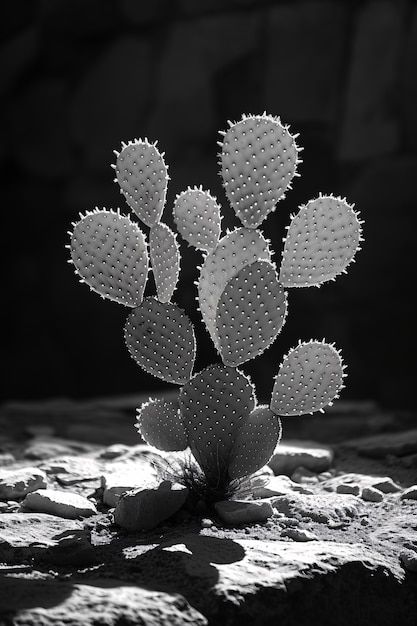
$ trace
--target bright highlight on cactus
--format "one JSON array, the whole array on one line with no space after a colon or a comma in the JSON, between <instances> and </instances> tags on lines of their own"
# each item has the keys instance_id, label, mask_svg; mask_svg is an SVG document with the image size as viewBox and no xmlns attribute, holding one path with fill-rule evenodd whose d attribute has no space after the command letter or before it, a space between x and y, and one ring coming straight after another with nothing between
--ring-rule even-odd
<instances>
[{"instance_id":1,"label":"bright highlight on cactus","mask_svg":"<svg viewBox=\"0 0 417 626\"><path fill-rule=\"evenodd\" d=\"M148 139L123 143L115 165L116 179L132 213L149 229L149 254L157 295L143 298L148 275L148 240L136 221L111 210L94 210L75 222L69 247L77 275L95 291L132 309L126 321L124 333L129 354L145 372L180 387L179 403L151 399L138 409L137 428L145 442L164 452L190 452L199 469L183 466L183 480L193 496L209 503L232 495L235 488L268 462L281 438L281 418L321 411L340 395L345 375L340 353L333 344L314 340L300 343L285 355L276 375L269 405L258 405L252 381L237 367L262 354L275 340L286 322L288 289L322 284L347 271L362 240L362 223L352 205L340 197L322 194L301 206L288 225L279 273L272 262L273 249L258 228L290 188L300 162L296 136L276 117L265 115L245 115L221 134L220 165L226 196L241 225L221 236L221 206L209 192L199 187L189 188L177 195L172 210L176 228L186 243L202 251L204 256L197 285L198 301L202 318L222 361L193 374L196 351L195 333L190 319L172 300L180 274L180 250L174 231L161 221L169 178L163 155Z\"/></svg>"}]
</instances>

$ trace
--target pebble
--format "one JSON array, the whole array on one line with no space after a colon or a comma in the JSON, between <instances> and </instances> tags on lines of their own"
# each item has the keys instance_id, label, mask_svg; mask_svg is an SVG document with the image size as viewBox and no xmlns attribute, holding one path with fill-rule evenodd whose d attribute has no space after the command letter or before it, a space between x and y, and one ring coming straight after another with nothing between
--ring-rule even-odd
<instances>
[{"instance_id":1,"label":"pebble","mask_svg":"<svg viewBox=\"0 0 417 626\"><path fill-rule=\"evenodd\" d=\"M298 483L313 484L317 484L319 481L318 475L307 468L303 466L300 466L292 473L291 478L294 482Z\"/></svg>"},{"instance_id":2,"label":"pebble","mask_svg":"<svg viewBox=\"0 0 417 626\"><path fill-rule=\"evenodd\" d=\"M283 474L290 475L300 466L317 473L328 470L333 460L333 451L329 448L315 442L288 440L284 443L280 443L277 450L268 463L276 475Z\"/></svg>"},{"instance_id":3,"label":"pebble","mask_svg":"<svg viewBox=\"0 0 417 626\"><path fill-rule=\"evenodd\" d=\"M80 517L87 517L97 513L95 505L83 496L66 491L61 491L50 489L43 489L31 493L27 495L22 504L27 510L51 514L68 519L76 519Z\"/></svg>"},{"instance_id":4,"label":"pebble","mask_svg":"<svg viewBox=\"0 0 417 626\"><path fill-rule=\"evenodd\" d=\"M0 470L0 499L4 500L13 499L18 499L23 497L27 494L38 489L46 488L46 474L38 468L34 467L28 467L23 469L13 470Z\"/></svg>"},{"instance_id":5,"label":"pebble","mask_svg":"<svg viewBox=\"0 0 417 626\"><path fill-rule=\"evenodd\" d=\"M362 489L361 496L363 500L370 502L381 502L383 499L383 493L379 490L373 487L366 487Z\"/></svg>"},{"instance_id":6,"label":"pebble","mask_svg":"<svg viewBox=\"0 0 417 626\"><path fill-rule=\"evenodd\" d=\"M251 491L253 498L268 498L273 496L284 495L294 491L305 494L310 494L314 493L310 489L306 488L295 482L292 479L285 475L280 475L273 476L263 480L253 481Z\"/></svg>"},{"instance_id":7,"label":"pebble","mask_svg":"<svg viewBox=\"0 0 417 626\"><path fill-rule=\"evenodd\" d=\"M129 446L122 444L115 444L105 448L100 454L100 459L111 460L117 458L128 452Z\"/></svg>"},{"instance_id":8,"label":"pebble","mask_svg":"<svg viewBox=\"0 0 417 626\"><path fill-rule=\"evenodd\" d=\"M204 528L210 528L212 527L214 523L213 520L212 520L208 518L203 518L201 521L201 527Z\"/></svg>"},{"instance_id":9,"label":"pebble","mask_svg":"<svg viewBox=\"0 0 417 626\"><path fill-rule=\"evenodd\" d=\"M228 500L215 503L214 507L217 513L223 522L233 525L236 524L245 524L259 522L264 522L272 516L274 512L270 500L256 500L252 501L234 500Z\"/></svg>"},{"instance_id":10,"label":"pebble","mask_svg":"<svg viewBox=\"0 0 417 626\"><path fill-rule=\"evenodd\" d=\"M417 485L414 485L404 490L400 497L402 500L409 499L417 500Z\"/></svg>"},{"instance_id":11,"label":"pebble","mask_svg":"<svg viewBox=\"0 0 417 626\"><path fill-rule=\"evenodd\" d=\"M400 559L405 569L411 572L417 573L417 553L415 550L407 549L403 549L400 554Z\"/></svg>"},{"instance_id":12,"label":"pebble","mask_svg":"<svg viewBox=\"0 0 417 626\"><path fill-rule=\"evenodd\" d=\"M342 494L350 494L355 496L359 496L360 492L360 488L358 485L354 484L344 483L342 483L337 486L336 491L337 493Z\"/></svg>"},{"instance_id":13,"label":"pebble","mask_svg":"<svg viewBox=\"0 0 417 626\"><path fill-rule=\"evenodd\" d=\"M141 488L134 489L127 492L121 497L116 506L114 512L114 519L116 524L129 531L134 532L145 530L151 530L175 514L183 505L187 499L188 495L188 489L182 485L168 481L163 481L158 487L145 489Z\"/></svg>"},{"instance_id":14,"label":"pebble","mask_svg":"<svg viewBox=\"0 0 417 626\"><path fill-rule=\"evenodd\" d=\"M287 528L281 532L281 537L288 537L296 541L303 542L311 541L313 540L317 540L317 536L312 532L305 529L295 528Z\"/></svg>"}]
</instances>

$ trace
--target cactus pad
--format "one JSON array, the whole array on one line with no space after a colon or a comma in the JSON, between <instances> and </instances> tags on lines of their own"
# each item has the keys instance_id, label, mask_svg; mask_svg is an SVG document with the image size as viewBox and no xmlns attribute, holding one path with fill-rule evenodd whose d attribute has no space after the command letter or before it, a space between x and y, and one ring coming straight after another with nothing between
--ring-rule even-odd
<instances>
[{"instance_id":1,"label":"cactus pad","mask_svg":"<svg viewBox=\"0 0 417 626\"><path fill-rule=\"evenodd\" d=\"M105 297L129 307L136 307L141 304L148 274L148 256L145 237L140 228L127 217L111 210L96 210L88 213L74 226L69 247L71 254L71 259L82 282L86 282L92 290Z\"/></svg>"},{"instance_id":2,"label":"cactus pad","mask_svg":"<svg viewBox=\"0 0 417 626\"><path fill-rule=\"evenodd\" d=\"M253 386L247 377L237 369L217 364L208 367L195 375L181 390L179 398L184 425L187 431L190 449L203 470L218 468L220 472L227 468L228 460L238 429L243 419L254 409L256 401Z\"/></svg>"},{"instance_id":3,"label":"cactus pad","mask_svg":"<svg viewBox=\"0 0 417 626\"><path fill-rule=\"evenodd\" d=\"M339 352L330 344L317 341L312 341L299 344L286 355L275 379L272 395L270 408L278 416L296 416L321 410L335 399L343 387L344 369Z\"/></svg>"},{"instance_id":4,"label":"cactus pad","mask_svg":"<svg viewBox=\"0 0 417 626\"><path fill-rule=\"evenodd\" d=\"M138 411L137 422L136 426L143 439L149 444L163 451L178 451L185 450L188 446L187 435L182 422L180 412L178 406L174 402L161 400L150 400L143 404Z\"/></svg>"},{"instance_id":5,"label":"cactus pad","mask_svg":"<svg viewBox=\"0 0 417 626\"><path fill-rule=\"evenodd\" d=\"M180 260L179 247L174 232L165 224L160 222L151 227L149 236L150 248L150 258L156 286L158 298L160 302L169 302L177 285L180 267Z\"/></svg>"},{"instance_id":6,"label":"cactus pad","mask_svg":"<svg viewBox=\"0 0 417 626\"><path fill-rule=\"evenodd\" d=\"M273 413L268 406L264 405L255 408L243 422L240 427L231 453L229 469L229 475L231 479L239 479L254 473L266 465L270 459L281 437L281 422L278 416Z\"/></svg>"},{"instance_id":7,"label":"cactus pad","mask_svg":"<svg viewBox=\"0 0 417 626\"><path fill-rule=\"evenodd\" d=\"M295 141L295 136L291 135L287 127L283 126L277 118L265 114L260 116L243 116L240 122L232 124L224 136L221 146L221 171L227 196L236 214L244 226L251 228L257 228L271 211L275 209L277 202L284 197L285 191L290 188L290 183L296 172L298 157L298 148Z\"/></svg>"},{"instance_id":8,"label":"cactus pad","mask_svg":"<svg viewBox=\"0 0 417 626\"><path fill-rule=\"evenodd\" d=\"M221 222L220 207L216 199L210 193L199 188L195 187L194 189L189 188L177 196L174 204L173 215L178 230L183 238L191 245L201 250L208 251L215 248L219 240L221 231Z\"/></svg>"},{"instance_id":9,"label":"cactus pad","mask_svg":"<svg viewBox=\"0 0 417 626\"><path fill-rule=\"evenodd\" d=\"M172 303L162 303L152 296L144 299L142 305L134 309L127 319L125 326L125 341L132 358L147 372L165 381L181 385L190 379L195 358L195 338L194 331L191 321L178 306Z\"/></svg>"},{"instance_id":10,"label":"cactus pad","mask_svg":"<svg viewBox=\"0 0 417 626\"><path fill-rule=\"evenodd\" d=\"M147 226L152 226L160 220L165 203L168 178L166 166L164 160L164 155L159 152L155 144L151 144L146 140L138 140L128 143L122 143L122 149L119 154L116 150L117 164L113 166L116 172L116 177L115 181L119 183L120 188L129 206Z\"/></svg>"},{"instance_id":11,"label":"cactus pad","mask_svg":"<svg viewBox=\"0 0 417 626\"><path fill-rule=\"evenodd\" d=\"M353 208L344 199L330 195L325 197L321 195L317 198L309 201L292 219L286 237L280 272L280 280L285 287L294 287L317 286L324 282L335 278L338 274L342 273L353 259L361 240L361 222Z\"/></svg>"},{"instance_id":12,"label":"cactus pad","mask_svg":"<svg viewBox=\"0 0 417 626\"><path fill-rule=\"evenodd\" d=\"M259 231L241 227L229 233L220 240L216 248L207 255L201 269L198 285L198 293L200 309L204 322L216 347L218 347L218 341L216 325L216 312L219 299L228 281L244 267L260 259L269 261L271 256L268 246L268 242Z\"/></svg>"},{"instance_id":13,"label":"cactus pad","mask_svg":"<svg viewBox=\"0 0 417 626\"><path fill-rule=\"evenodd\" d=\"M220 351L224 365L235 366L240 365L262 353L275 340L285 321L287 308L287 302L286 293L278 281L274 265L267 261L258 261L241 269L227 284L220 297L216 313L216 325Z\"/></svg>"}]
</instances>

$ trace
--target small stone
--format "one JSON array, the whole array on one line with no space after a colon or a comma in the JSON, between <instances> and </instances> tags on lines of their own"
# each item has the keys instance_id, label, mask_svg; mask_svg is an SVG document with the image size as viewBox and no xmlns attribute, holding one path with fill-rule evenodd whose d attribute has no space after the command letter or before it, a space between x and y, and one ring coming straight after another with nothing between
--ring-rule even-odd
<instances>
[{"instance_id":1,"label":"small stone","mask_svg":"<svg viewBox=\"0 0 417 626\"><path fill-rule=\"evenodd\" d=\"M51 515L40 513L9 513L0 516L0 541L2 552L2 557L12 562L33 558L42 558L46 550L56 548L64 537L84 537L87 542L90 535L77 520L64 520Z\"/></svg>"},{"instance_id":2,"label":"small stone","mask_svg":"<svg viewBox=\"0 0 417 626\"><path fill-rule=\"evenodd\" d=\"M405 569L411 572L417 573L417 551L410 549L403 549L400 554L400 559Z\"/></svg>"},{"instance_id":3,"label":"small stone","mask_svg":"<svg viewBox=\"0 0 417 626\"><path fill-rule=\"evenodd\" d=\"M254 498L268 498L274 496L283 495L294 491L306 494L312 494L312 491L294 482L292 479L285 475L273 476L265 480L253 481L251 485L251 493Z\"/></svg>"},{"instance_id":4,"label":"small stone","mask_svg":"<svg viewBox=\"0 0 417 626\"><path fill-rule=\"evenodd\" d=\"M300 466L315 472L322 472L328 470L333 460L333 453L331 449L315 442L304 442L293 440L288 440L284 443L280 443L275 453L270 460L268 464L272 469L276 475L283 474L290 475Z\"/></svg>"},{"instance_id":5,"label":"small stone","mask_svg":"<svg viewBox=\"0 0 417 626\"><path fill-rule=\"evenodd\" d=\"M103 450L100 454L100 458L104 459L109 460L119 457L129 451L129 446L122 444L115 444L110 446L109 446Z\"/></svg>"},{"instance_id":6,"label":"small stone","mask_svg":"<svg viewBox=\"0 0 417 626\"><path fill-rule=\"evenodd\" d=\"M213 520L212 520L208 518L203 518L201 521L201 527L204 528L210 528L212 527L214 523Z\"/></svg>"},{"instance_id":7,"label":"small stone","mask_svg":"<svg viewBox=\"0 0 417 626\"><path fill-rule=\"evenodd\" d=\"M317 536L312 532L305 529L295 528L289 528L281 531L281 536L290 538L296 541L303 542L317 540Z\"/></svg>"},{"instance_id":8,"label":"small stone","mask_svg":"<svg viewBox=\"0 0 417 626\"><path fill-rule=\"evenodd\" d=\"M15 462L15 457L10 453L0 453L0 467L4 467L10 465Z\"/></svg>"},{"instance_id":9,"label":"small stone","mask_svg":"<svg viewBox=\"0 0 417 626\"><path fill-rule=\"evenodd\" d=\"M390 477L385 477L372 483L372 487L386 494L389 493L393 493L401 491L401 487L395 483Z\"/></svg>"},{"instance_id":10,"label":"small stone","mask_svg":"<svg viewBox=\"0 0 417 626\"><path fill-rule=\"evenodd\" d=\"M358 485L354 484L344 483L339 483L341 484L337 485L336 492L340 494L350 494L355 496L359 496L360 492L360 488Z\"/></svg>"},{"instance_id":11,"label":"small stone","mask_svg":"<svg viewBox=\"0 0 417 626\"><path fill-rule=\"evenodd\" d=\"M291 478L296 483L316 484L320 481L316 473L313 472L307 468L302 466L300 466L292 473Z\"/></svg>"},{"instance_id":12,"label":"small stone","mask_svg":"<svg viewBox=\"0 0 417 626\"><path fill-rule=\"evenodd\" d=\"M28 467L23 469L13 470L0 470L0 499L4 500L11 499L18 499L33 491L47 487L46 486L46 474L41 470L34 467Z\"/></svg>"},{"instance_id":13,"label":"small stone","mask_svg":"<svg viewBox=\"0 0 417 626\"><path fill-rule=\"evenodd\" d=\"M214 507L217 513L224 523L233 525L240 524L244 524L260 522L264 522L272 516L274 511L269 500L242 501L236 500L229 500L215 503Z\"/></svg>"},{"instance_id":14,"label":"small stone","mask_svg":"<svg viewBox=\"0 0 417 626\"><path fill-rule=\"evenodd\" d=\"M272 505L278 511L289 517L304 517L308 520L312 520L318 522L327 523L331 520L336 521L346 521L350 518L356 517L363 508L363 504L359 499L354 496L341 494L320 494L308 495L294 493L286 495L271 498Z\"/></svg>"},{"instance_id":15,"label":"small stone","mask_svg":"<svg viewBox=\"0 0 417 626\"><path fill-rule=\"evenodd\" d=\"M27 495L22 504L28 510L56 515L68 519L75 519L81 517L87 517L97 513L97 510L93 503L83 496L74 493L48 489L36 491Z\"/></svg>"},{"instance_id":16,"label":"small stone","mask_svg":"<svg viewBox=\"0 0 417 626\"><path fill-rule=\"evenodd\" d=\"M409 499L417 500L417 485L414 485L404 490L400 497L402 500Z\"/></svg>"},{"instance_id":17,"label":"small stone","mask_svg":"<svg viewBox=\"0 0 417 626\"><path fill-rule=\"evenodd\" d=\"M295 527L299 525L301 523L298 519L290 517L282 516L278 520L281 525L289 527Z\"/></svg>"},{"instance_id":18,"label":"small stone","mask_svg":"<svg viewBox=\"0 0 417 626\"><path fill-rule=\"evenodd\" d=\"M361 496L363 500L370 502L381 502L383 499L383 493L379 490L373 487L366 487L362 489Z\"/></svg>"},{"instance_id":19,"label":"small stone","mask_svg":"<svg viewBox=\"0 0 417 626\"><path fill-rule=\"evenodd\" d=\"M164 481L156 488L140 489L134 489L125 493L118 502L114 512L114 519L116 524L125 529L132 532L144 530L151 530L175 514L183 505L187 499L188 495L188 489L182 485L168 481Z\"/></svg>"}]
</instances>

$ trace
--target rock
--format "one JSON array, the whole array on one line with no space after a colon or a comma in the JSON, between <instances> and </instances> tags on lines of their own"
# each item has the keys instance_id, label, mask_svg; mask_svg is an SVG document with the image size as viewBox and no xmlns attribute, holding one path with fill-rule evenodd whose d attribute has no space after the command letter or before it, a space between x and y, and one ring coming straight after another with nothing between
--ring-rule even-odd
<instances>
[{"instance_id":1,"label":"rock","mask_svg":"<svg viewBox=\"0 0 417 626\"><path fill-rule=\"evenodd\" d=\"M16 562L32 558L39 560L46 560L49 554L49 560L53 559L53 550L65 547L66 558L69 559L76 546L78 551L80 546L90 544L90 533L82 527L81 522L74 520L64 520L51 515L40 513L8 513L0 516L0 542L2 558L9 562ZM63 556L61 560L65 565L65 560Z\"/></svg>"},{"instance_id":2,"label":"rock","mask_svg":"<svg viewBox=\"0 0 417 626\"><path fill-rule=\"evenodd\" d=\"M122 444L114 444L105 448L99 455L101 459L107 460L111 460L115 458L119 457L129 451L129 446Z\"/></svg>"},{"instance_id":3,"label":"rock","mask_svg":"<svg viewBox=\"0 0 417 626\"><path fill-rule=\"evenodd\" d=\"M407 430L396 433L384 433L358 439L351 440L344 443L343 446L350 449L356 449L360 455L372 458L384 458L389 455L398 456L403 456L412 453L417 452L417 429Z\"/></svg>"},{"instance_id":4,"label":"rock","mask_svg":"<svg viewBox=\"0 0 417 626\"><path fill-rule=\"evenodd\" d=\"M75 519L81 517L87 517L97 513L95 505L88 499L80 495L66 491L61 491L50 489L43 489L31 493L27 495L22 504L27 510L51 514L68 519Z\"/></svg>"},{"instance_id":5,"label":"rock","mask_svg":"<svg viewBox=\"0 0 417 626\"><path fill-rule=\"evenodd\" d=\"M90 481L99 479L105 466L104 464L90 457L81 455L77 456L71 455L65 455L61 457L50 459L39 467L49 475L54 475L61 484L68 485L79 483L85 481Z\"/></svg>"},{"instance_id":6,"label":"rock","mask_svg":"<svg viewBox=\"0 0 417 626\"><path fill-rule=\"evenodd\" d=\"M291 475L300 465L307 469L318 473L328 470L333 460L333 453L331 449L314 442L292 440L288 440L283 443L280 443L268 464L272 469L276 475L281 474Z\"/></svg>"},{"instance_id":7,"label":"rock","mask_svg":"<svg viewBox=\"0 0 417 626\"><path fill-rule=\"evenodd\" d=\"M44 580L20 580L17 585L16 579L11 577L2 580L2 596L0 600L0 615L13 615L13 626L56 626L61 623L67 626L96 626L101 623L110 626L168 626L207 626L208 621L179 594L162 592L110 578L105 580L89 578L87 583Z\"/></svg>"},{"instance_id":8,"label":"rock","mask_svg":"<svg viewBox=\"0 0 417 626\"><path fill-rule=\"evenodd\" d=\"M2 467L6 467L14 463L15 459L15 457L10 453L4 452L6 453L0 453L0 468Z\"/></svg>"},{"instance_id":9,"label":"rock","mask_svg":"<svg viewBox=\"0 0 417 626\"><path fill-rule=\"evenodd\" d=\"M181 485L167 481L163 481L157 488L150 488L146 489L138 488L127 492L120 498L114 511L114 519L116 524L125 529L132 532L144 530L151 530L169 518L177 512L185 502L188 496L188 489Z\"/></svg>"},{"instance_id":10,"label":"rock","mask_svg":"<svg viewBox=\"0 0 417 626\"><path fill-rule=\"evenodd\" d=\"M400 559L405 569L411 572L417 573L417 551L410 549L403 549L400 553Z\"/></svg>"},{"instance_id":11,"label":"rock","mask_svg":"<svg viewBox=\"0 0 417 626\"><path fill-rule=\"evenodd\" d=\"M289 528L282 531L281 534L282 537L287 537L295 541L304 542L308 541L317 540L317 536L312 532L305 529L295 528Z\"/></svg>"},{"instance_id":12,"label":"rock","mask_svg":"<svg viewBox=\"0 0 417 626\"><path fill-rule=\"evenodd\" d=\"M352 493L357 496L362 488L371 487L377 489L383 493L393 493L401 490L401 487L395 483L390 477L375 476L370 474L349 473L345 473L340 476L335 476L321 482L323 488L329 491L335 491L338 493Z\"/></svg>"},{"instance_id":13,"label":"rock","mask_svg":"<svg viewBox=\"0 0 417 626\"><path fill-rule=\"evenodd\" d=\"M294 482L298 483L313 484L317 484L319 481L317 474L306 468L302 466L300 466L292 473L291 478Z\"/></svg>"},{"instance_id":14,"label":"rock","mask_svg":"<svg viewBox=\"0 0 417 626\"><path fill-rule=\"evenodd\" d=\"M272 496L281 495L294 492L295 491L300 493L311 494L312 491L303 487L295 482L285 475L277 475L260 480L254 479L251 482L251 493L254 498L268 498Z\"/></svg>"},{"instance_id":15,"label":"rock","mask_svg":"<svg viewBox=\"0 0 417 626\"><path fill-rule=\"evenodd\" d=\"M40 436L32 440L29 445L26 446L23 452L24 457L30 460L45 460L56 457L70 456L77 452L83 452L85 449L85 445L76 443L77 442L66 441L61 438Z\"/></svg>"},{"instance_id":16,"label":"rock","mask_svg":"<svg viewBox=\"0 0 417 626\"><path fill-rule=\"evenodd\" d=\"M27 467L22 469L12 470L0 470L0 499L4 500L11 499L18 499L23 497L27 494L38 489L46 488L46 476L43 471L35 467Z\"/></svg>"},{"instance_id":17,"label":"rock","mask_svg":"<svg viewBox=\"0 0 417 626\"><path fill-rule=\"evenodd\" d=\"M116 471L103 474L101 480L101 485L103 489L103 503L112 508L116 506L121 496L130 490L137 488L143 489L156 487L157 483L157 477L150 465L146 468L148 471L138 471L137 467L129 469L128 465ZM144 464L142 464L141 468L145 468Z\"/></svg>"},{"instance_id":18,"label":"rock","mask_svg":"<svg viewBox=\"0 0 417 626\"><path fill-rule=\"evenodd\" d=\"M257 523L258 522L263 523L273 515L273 509L270 501L266 500L242 501L234 500L216 502L214 507L217 513L223 522L232 525Z\"/></svg>"},{"instance_id":19,"label":"rock","mask_svg":"<svg viewBox=\"0 0 417 626\"><path fill-rule=\"evenodd\" d=\"M385 494L398 492L401 491L401 487L395 483L392 479L388 477L384 477L379 479L372 483L372 487L380 491Z\"/></svg>"},{"instance_id":20,"label":"rock","mask_svg":"<svg viewBox=\"0 0 417 626\"><path fill-rule=\"evenodd\" d=\"M412 500L417 500L417 485L413 485L403 491L400 497L403 500L411 499Z\"/></svg>"},{"instance_id":21,"label":"rock","mask_svg":"<svg viewBox=\"0 0 417 626\"><path fill-rule=\"evenodd\" d=\"M344 482L341 483L336 486L336 492L340 494L350 494L356 496L360 495L360 488L359 486L355 484L351 484Z\"/></svg>"},{"instance_id":22,"label":"rock","mask_svg":"<svg viewBox=\"0 0 417 626\"><path fill-rule=\"evenodd\" d=\"M318 494L311 495L297 494L292 494L271 498L272 506L280 512L289 517L294 517L294 515L305 517L317 522L340 521L345 521L355 517L359 514L362 509L363 505L359 499L354 496L334 494L330 495Z\"/></svg>"},{"instance_id":23,"label":"rock","mask_svg":"<svg viewBox=\"0 0 417 626\"><path fill-rule=\"evenodd\" d=\"M381 502L383 499L383 493L377 489L373 487L366 487L362 489L361 496L363 500L370 502Z\"/></svg>"}]
</instances>

